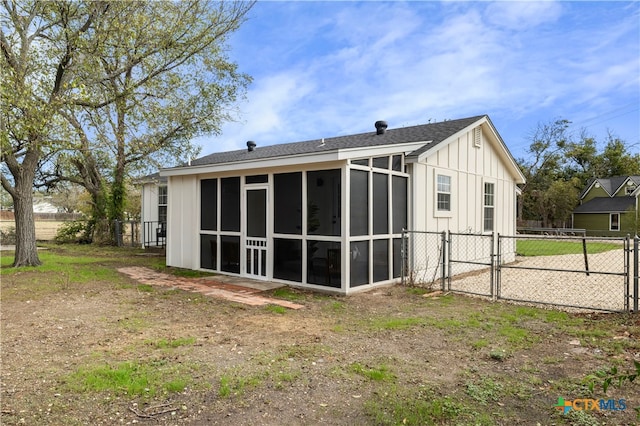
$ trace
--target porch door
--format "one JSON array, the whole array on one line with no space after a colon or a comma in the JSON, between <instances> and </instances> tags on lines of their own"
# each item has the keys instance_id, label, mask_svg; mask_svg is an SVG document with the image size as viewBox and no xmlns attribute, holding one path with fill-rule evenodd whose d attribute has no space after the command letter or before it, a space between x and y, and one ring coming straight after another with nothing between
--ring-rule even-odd
<instances>
[{"instance_id":1,"label":"porch door","mask_svg":"<svg viewBox=\"0 0 640 426\"><path fill-rule=\"evenodd\" d=\"M246 267L245 271L246 275L264 279L267 273L267 188L246 188L246 232L245 241Z\"/></svg>"}]
</instances>

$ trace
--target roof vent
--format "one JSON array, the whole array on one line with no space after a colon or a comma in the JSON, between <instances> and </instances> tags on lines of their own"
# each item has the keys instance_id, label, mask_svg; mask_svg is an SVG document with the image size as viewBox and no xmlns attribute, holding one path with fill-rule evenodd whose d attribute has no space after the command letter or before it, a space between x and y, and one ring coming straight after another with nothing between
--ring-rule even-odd
<instances>
[{"instance_id":1,"label":"roof vent","mask_svg":"<svg viewBox=\"0 0 640 426\"><path fill-rule=\"evenodd\" d=\"M386 121L377 121L375 122L376 134L379 135L383 134L385 133L388 126Z\"/></svg>"},{"instance_id":2,"label":"roof vent","mask_svg":"<svg viewBox=\"0 0 640 426\"><path fill-rule=\"evenodd\" d=\"M256 143L253 141L249 141L246 143L248 150L248 152L250 152L254 151L256 147Z\"/></svg>"}]
</instances>

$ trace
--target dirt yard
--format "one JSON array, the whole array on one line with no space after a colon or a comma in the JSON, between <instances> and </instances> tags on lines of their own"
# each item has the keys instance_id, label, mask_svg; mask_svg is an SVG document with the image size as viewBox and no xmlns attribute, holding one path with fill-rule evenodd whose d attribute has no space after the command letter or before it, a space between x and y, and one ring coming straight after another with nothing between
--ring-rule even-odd
<instances>
[{"instance_id":1,"label":"dirt yard","mask_svg":"<svg viewBox=\"0 0 640 426\"><path fill-rule=\"evenodd\" d=\"M426 295L422 290L397 286L342 298L290 289L269 291L265 296L293 301L305 307L296 311L275 305L250 306L172 288L147 286L115 270L129 265L161 268L159 259L132 252L73 250L53 247L47 252L44 266L37 269L1 269L1 425L53 425L174 424L215 425L317 425L411 424L500 425L629 425L638 422L634 408L640 405L640 386L626 381L603 392L601 375L591 393L587 376L614 366L627 372L640 357L640 319L633 315L577 315L500 303L450 294ZM567 400L590 398L625 402L625 410L572 411L565 415L556 408L559 396ZM137 387L115 380L129 374L139 379Z\"/></svg>"}]
</instances>

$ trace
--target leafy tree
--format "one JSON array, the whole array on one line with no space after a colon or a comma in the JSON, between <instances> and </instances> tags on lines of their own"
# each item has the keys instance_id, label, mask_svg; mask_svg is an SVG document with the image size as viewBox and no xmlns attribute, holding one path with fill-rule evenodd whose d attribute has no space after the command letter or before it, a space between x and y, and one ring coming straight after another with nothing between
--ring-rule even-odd
<instances>
[{"instance_id":1,"label":"leafy tree","mask_svg":"<svg viewBox=\"0 0 640 426\"><path fill-rule=\"evenodd\" d=\"M33 214L33 188L36 171L48 154L60 147L64 135L60 133L60 118L57 114L62 106L72 101L74 89L73 72L78 62L80 46L95 30L95 25L108 9L108 4L101 2L71 2L13 1L5 0L0 9L0 131L0 157L2 161L0 180L3 187L11 196L14 206L16 229L16 247L13 266L35 266L41 263L36 250L35 225Z\"/></svg>"},{"instance_id":2,"label":"leafy tree","mask_svg":"<svg viewBox=\"0 0 640 426\"><path fill-rule=\"evenodd\" d=\"M213 3L198 1L184 2L130 2L113 4L115 20L104 25L113 30L104 31L105 37L90 48L94 54L86 61L93 63L82 80L98 79L102 84L90 87L88 100L64 110L62 114L77 134L75 151L58 158L57 179L70 179L86 187L92 197L94 236L101 243L113 238L105 224L124 219L127 179L131 173L153 166L187 160L197 154L198 149L191 144L191 139L198 134L219 133L222 122L232 118L229 111L250 80L248 76L237 72L237 66L225 58L224 43L227 36L238 28L252 4L236 2Z\"/></svg>"},{"instance_id":3,"label":"leafy tree","mask_svg":"<svg viewBox=\"0 0 640 426\"><path fill-rule=\"evenodd\" d=\"M546 209L545 192L561 173L561 165L564 157L563 152L568 143L567 128L571 122L560 119L546 124L539 124L530 137L532 142L528 150L531 160L519 159L518 163L526 179L526 183L522 188L523 193L519 200L519 209L520 219L534 219L541 220L546 224L548 219L545 213Z\"/></svg>"},{"instance_id":4,"label":"leafy tree","mask_svg":"<svg viewBox=\"0 0 640 426\"><path fill-rule=\"evenodd\" d=\"M178 159L195 151L188 142L195 134L219 132L220 123L229 118L230 105L248 84L249 78L236 72L236 66L227 60L224 53L225 40L229 33L237 29L252 3L192 1L184 2L154 2L46 1L3 2L0 18L2 129L2 184L15 201L17 240L15 266L39 264L35 243L35 228L31 209L33 188L37 171L45 171L46 184L53 185L66 180L83 185L91 195L95 224L102 218L122 218L127 173L134 168L144 167L144 162L159 161L163 156Z\"/></svg>"}]
</instances>

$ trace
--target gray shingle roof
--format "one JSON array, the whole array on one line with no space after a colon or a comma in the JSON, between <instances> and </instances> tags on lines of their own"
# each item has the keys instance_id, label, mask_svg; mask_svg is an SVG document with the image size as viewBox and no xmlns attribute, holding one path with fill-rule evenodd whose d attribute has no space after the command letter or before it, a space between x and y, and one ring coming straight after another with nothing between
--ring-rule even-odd
<instances>
[{"instance_id":1,"label":"gray shingle roof","mask_svg":"<svg viewBox=\"0 0 640 426\"><path fill-rule=\"evenodd\" d=\"M619 213L624 212L631 208L635 205L635 197L621 197L597 197L592 199L577 207L574 211L574 213Z\"/></svg>"},{"instance_id":2,"label":"gray shingle roof","mask_svg":"<svg viewBox=\"0 0 640 426\"><path fill-rule=\"evenodd\" d=\"M609 194L613 196L615 192L628 178L632 180L638 186L640 186L640 176L616 176L608 178L594 178L589 181L586 187L580 195L581 198L585 196L591 188L591 186L594 181L599 183L604 190Z\"/></svg>"},{"instance_id":3,"label":"gray shingle roof","mask_svg":"<svg viewBox=\"0 0 640 426\"><path fill-rule=\"evenodd\" d=\"M420 149L416 154L423 152L484 117L485 115L414 126L386 130L385 134L377 135L375 129L371 132L337 137L324 138L324 145L320 139L260 147L259 143L255 150L250 152L246 149L226 152L216 153L199 158L191 162L191 166L197 166L218 164L284 157L295 155L330 152L342 149L376 146L425 141L430 142Z\"/></svg>"}]
</instances>

